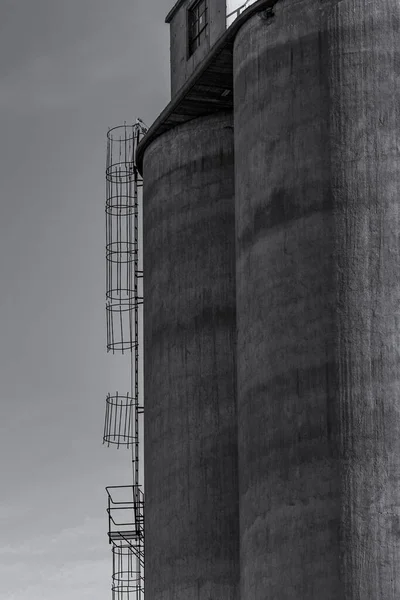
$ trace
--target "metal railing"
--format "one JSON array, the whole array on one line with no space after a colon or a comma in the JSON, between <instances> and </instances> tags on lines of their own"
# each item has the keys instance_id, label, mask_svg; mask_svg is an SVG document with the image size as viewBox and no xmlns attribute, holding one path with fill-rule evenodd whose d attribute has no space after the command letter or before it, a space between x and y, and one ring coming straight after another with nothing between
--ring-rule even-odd
<instances>
[{"instance_id":1,"label":"metal railing","mask_svg":"<svg viewBox=\"0 0 400 600\"><path fill-rule=\"evenodd\" d=\"M246 0L246 1L233 11L230 12L226 17L226 26L227 28L238 18L240 14L256 1L257 0ZM228 9L228 1L227 3L227 11Z\"/></svg>"},{"instance_id":2,"label":"metal railing","mask_svg":"<svg viewBox=\"0 0 400 600\"><path fill-rule=\"evenodd\" d=\"M143 532L144 520L144 495L139 485L128 485L124 486L110 486L106 488L108 499L108 505L107 510L109 521L109 531L110 541L117 536L121 536L126 537L130 535L141 537Z\"/></svg>"}]
</instances>

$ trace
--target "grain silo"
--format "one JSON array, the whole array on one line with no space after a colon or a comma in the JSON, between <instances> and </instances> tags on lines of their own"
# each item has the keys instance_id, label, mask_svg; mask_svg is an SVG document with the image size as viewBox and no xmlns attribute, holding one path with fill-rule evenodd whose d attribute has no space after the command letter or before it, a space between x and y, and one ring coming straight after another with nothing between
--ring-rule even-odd
<instances>
[{"instance_id":1,"label":"grain silo","mask_svg":"<svg viewBox=\"0 0 400 600\"><path fill-rule=\"evenodd\" d=\"M400 98L399 47L400 4L398 0L266 0L225 5L225 0L179 0L170 12L172 99L138 146L137 163L144 176L145 414L146 600L398 600L400 592L400 392L399 384L400 228Z\"/></svg>"},{"instance_id":2,"label":"grain silo","mask_svg":"<svg viewBox=\"0 0 400 600\"><path fill-rule=\"evenodd\" d=\"M145 423L145 493L149 500L146 506L146 572L152 575L145 580L147 598L186 600L217 598L221 600L234 600L237 596L239 577L239 539L235 346L236 342L235 281L233 114L231 110L202 116L176 126L155 139L145 152L143 166L145 184L143 201L144 259L146 308L144 317L146 418ZM224 30L225 4L209 6L204 2L195 6L198 38L187 50L182 31L187 8L181 1L168 17L171 22L172 57L172 93L178 93L183 81L199 60L199 54L205 54L213 33L200 28L209 21Z\"/></svg>"}]
</instances>

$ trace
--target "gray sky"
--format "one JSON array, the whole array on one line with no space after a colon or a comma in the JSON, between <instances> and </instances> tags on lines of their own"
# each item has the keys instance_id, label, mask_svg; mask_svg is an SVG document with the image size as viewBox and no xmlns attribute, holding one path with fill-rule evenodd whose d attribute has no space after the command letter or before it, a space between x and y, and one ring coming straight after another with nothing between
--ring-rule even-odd
<instances>
[{"instance_id":1,"label":"gray sky","mask_svg":"<svg viewBox=\"0 0 400 600\"><path fill-rule=\"evenodd\" d=\"M0 346L1 417L0 422L0 600L110 600L111 554L107 541L105 485L130 484L129 452L101 446L106 392L127 391L125 362L106 354L104 300L104 179L106 128L140 117L150 125L169 101L169 31L163 20L174 0L0 0L0 126L2 143L0 149L0 279L1 283Z\"/></svg>"}]
</instances>

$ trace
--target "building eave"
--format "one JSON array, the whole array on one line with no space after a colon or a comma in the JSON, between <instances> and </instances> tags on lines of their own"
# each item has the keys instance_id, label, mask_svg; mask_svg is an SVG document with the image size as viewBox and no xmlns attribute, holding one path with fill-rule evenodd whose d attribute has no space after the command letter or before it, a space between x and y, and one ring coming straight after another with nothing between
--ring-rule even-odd
<instances>
[{"instance_id":1,"label":"building eave","mask_svg":"<svg viewBox=\"0 0 400 600\"><path fill-rule=\"evenodd\" d=\"M221 111L233 109L233 47L236 34L246 21L256 13L274 6L279 0L258 0L239 15L212 48L206 58L201 62L187 81L155 121L138 146L136 154L136 164L141 174L143 169L143 159L146 148L158 137L175 126L199 117ZM173 10L185 0L179 0Z\"/></svg>"},{"instance_id":2,"label":"building eave","mask_svg":"<svg viewBox=\"0 0 400 600\"><path fill-rule=\"evenodd\" d=\"M165 19L165 23L170 23L178 9L184 4L185 0L177 0L177 1L167 15Z\"/></svg>"}]
</instances>

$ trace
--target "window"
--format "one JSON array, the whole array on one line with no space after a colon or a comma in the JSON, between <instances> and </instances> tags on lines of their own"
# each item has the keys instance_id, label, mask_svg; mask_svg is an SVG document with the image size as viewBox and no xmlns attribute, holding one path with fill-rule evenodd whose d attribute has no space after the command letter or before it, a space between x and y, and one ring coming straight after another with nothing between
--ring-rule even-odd
<instances>
[{"instance_id":1,"label":"window","mask_svg":"<svg viewBox=\"0 0 400 600\"><path fill-rule=\"evenodd\" d=\"M208 32L208 17L207 0L199 0L188 10L188 20L189 42L189 56L193 54L194 52L200 45L206 37Z\"/></svg>"}]
</instances>

